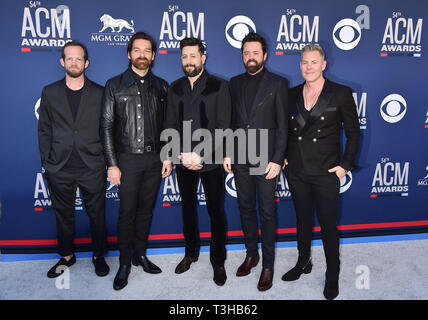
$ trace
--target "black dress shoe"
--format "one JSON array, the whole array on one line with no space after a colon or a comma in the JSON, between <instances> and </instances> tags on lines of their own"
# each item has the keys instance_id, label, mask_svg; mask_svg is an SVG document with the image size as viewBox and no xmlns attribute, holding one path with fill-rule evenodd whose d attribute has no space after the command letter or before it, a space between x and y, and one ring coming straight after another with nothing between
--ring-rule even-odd
<instances>
[{"instance_id":1,"label":"black dress shoe","mask_svg":"<svg viewBox=\"0 0 428 320\"><path fill-rule=\"evenodd\" d=\"M116 275L114 280L113 287L116 290L120 290L124 288L128 283L128 277L130 273L131 267L130 265L121 265Z\"/></svg>"},{"instance_id":2,"label":"black dress shoe","mask_svg":"<svg viewBox=\"0 0 428 320\"><path fill-rule=\"evenodd\" d=\"M151 274L157 274L162 272L160 268L151 262L147 257L148 256L138 256L134 255L132 261L132 262L134 266L138 266L140 265L142 266L144 271Z\"/></svg>"},{"instance_id":3,"label":"black dress shoe","mask_svg":"<svg viewBox=\"0 0 428 320\"><path fill-rule=\"evenodd\" d=\"M68 261L64 258L62 258L47 272L47 276L50 278L55 278L59 276L64 273L64 268L67 267L67 268L76 263L76 256L73 254L72 258Z\"/></svg>"},{"instance_id":4,"label":"black dress shoe","mask_svg":"<svg viewBox=\"0 0 428 320\"><path fill-rule=\"evenodd\" d=\"M312 269L312 264L310 259L309 261L306 265L302 267L296 266L284 274L281 279L284 281L294 281L300 278L300 277L304 272L304 274L308 274L310 273Z\"/></svg>"},{"instance_id":5,"label":"black dress shoe","mask_svg":"<svg viewBox=\"0 0 428 320\"><path fill-rule=\"evenodd\" d=\"M182 260L177 266L175 270L175 271L176 274L180 274L185 272L188 270L189 270L191 263L194 262L198 261L198 257L193 257L185 256Z\"/></svg>"},{"instance_id":6,"label":"black dress shoe","mask_svg":"<svg viewBox=\"0 0 428 320\"><path fill-rule=\"evenodd\" d=\"M323 290L324 297L328 300L332 300L336 298L338 296L339 292L339 287L338 280L332 280L334 281L328 280L326 280L325 283L324 292Z\"/></svg>"},{"instance_id":7,"label":"black dress shoe","mask_svg":"<svg viewBox=\"0 0 428 320\"><path fill-rule=\"evenodd\" d=\"M239 277L245 276L249 274L250 274L252 268L256 266L257 266L258 263L260 259L260 256L258 255L255 257L253 257L247 256L242 264L241 264L236 273L236 276Z\"/></svg>"},{"instance_id":8,"label":"black dress shoe","mask_svg":"<svg viewBox=\"0 0 428 320\"><path fill-rule=\"evenodd\" d=\"M214 274L213 281L219 286L223 286L225 283L227 279L225 268L222 266L220 267L214 267Z\"/></svg>"},{"instance_id":9,"label":"black dress shoe","mask_svg":"<svg viewBox=\"0 0 428 320\"><path fill-rule=\"evenodd\" d=\"M107 275L108 274L110 269L107 263L106 262L104 257L94 257L93 255L92 260L92 261L95 267L95 272L98 276L102 277Z\"/></svg>"}]
</instances>

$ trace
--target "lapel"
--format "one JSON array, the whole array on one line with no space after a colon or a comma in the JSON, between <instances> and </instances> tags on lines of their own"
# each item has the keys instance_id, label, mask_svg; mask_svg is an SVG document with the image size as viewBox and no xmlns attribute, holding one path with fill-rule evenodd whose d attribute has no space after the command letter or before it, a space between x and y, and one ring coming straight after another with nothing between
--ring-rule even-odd
<instances>
[{"instance_id":1,"label":"lapel","mask_svg":"<svg viewBox=\"0 0 428 320\"><path fill-rule=\"evenodd\" d=\"M198 98L206 87L206 82L208 75L207 71L205 70L204 70L200 77L194 84L194 86L192 92L191 104L193 104ZM195 87L196 82L198 82L196 86ZM185 80L189 81L188 79Z\"/></svg>"},{"instance_id":2,"label":"lapel","mask_svg":"<svg viewBox=\"0 0 428 320\"><path fill-rule=\"evenodd\" d=\"M300 108L303 108L304 106L303 92L303 84L298 88L296 96L296 100L293 106L294 110L294 112L293 112L297 122L298 122L300 129L300 130L305 127L306 122L304 118L300 112L299 113Z\"/></svg>"},{"instance_id":3,"label":"lapel","mask_svg":"<svg viewBox=\"0 0 428 320\"><path fill-rule=\"evenodd\" d=\"M267 69L265 69L264 72L263 77L260 81L259 87L250 110L251 110L250 115L250 119L254 115L257 108L263 104L265 98L267 98L266 95L267 90L268 92L269 86L269 73Z\"/></svg>"},{"instance_id":4,"label":"lapel","mask_svg":"<svg viewBox=\"0 0 428 320\"><path fill-rule=\"evenodd\" d=\"M332 97L332 93L330 89L330 83L328 79L325 79L325 82L322 90L320 96L319 96L317 101L311 112L307 122L301 131L301 134L308 130L313 123L322 115L330 101L331 97ZM301 99L303 100L303 96Z\"/></svg>"}]
</instances>

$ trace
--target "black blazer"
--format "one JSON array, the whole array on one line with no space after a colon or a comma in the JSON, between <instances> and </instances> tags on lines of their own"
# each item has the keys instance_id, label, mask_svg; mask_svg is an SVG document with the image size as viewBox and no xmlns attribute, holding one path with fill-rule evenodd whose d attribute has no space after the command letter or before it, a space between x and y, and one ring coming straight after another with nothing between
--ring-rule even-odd
<instances>
[{"instance_id":1,"label":"black blazer","mask_svg":"<svg viewBox=\"0 0 428 320\"><path fill-rule=\"evenodd\" d=\"M321 93L306 122L299 111L298 105L304 108L303 91L304 83L291 89L290 94L289 137L286 157L289 163L286 169L296 171L303 167L309 175L323 175L328 174L328 170L338 165L347 170L352 170L358 168L354 163L358 150L360 135L360 131L357 110L350 88L325 79L325 83ZM342 160L341 157L340 136L343 123L346 139L346 144Z\"/></svg>"},{"instance_id":2,"label":"black blazer","mask_svg":"<svg viewBox=\"0 0 428 320\"><path fill-rule=\"evenodd\" d=\"M41 98L39 113L38 131L39 145L42 166L49 172L57 172L65 165L69 158L75 144L80 156L83 161L90 169L95 170L105 168L105 163L103 153L103 148L100 139L100 122L103 87L85 78L85 84L82 91L81 100L75 122L69 105L66 93L65 78L43 88Z\"/></svg>"},{"instance_id":3,"label":"black blazer","mask_svg":"<svg viewBox=\"0 0 428 320\"><path fill-rule=\"evenodd\" d=\"M205 171L213 168L215 161L215 147L214 134L216 129L226 129L230 127L231 111L231 105L229 89L227 81L209 74L205 69L199 80L202 81L194 89L192 93L191 101L185 101L189 98L185 94L188 81L187 77L183 77L177 80L172 83L168 92L166 119L164 123L164 128L175 129L179 132L182 140L184 113L190 111L185 109L188 105L198 106L199 110L199 119L200 128L209 130L212 136L212 148L202 155L204 159L210 158L213 165L205 165L201 171ZM181 142L180 151L183 151L183 140ZM200 142L192 142L192 148ZM223 153L219 152L222 161ZM196 129L192 125L192 132ZM179 155L171 155L175 158Z\"/></svg>"},{"instance_id":4,"label":"black blazer","mask_svg":"<svg viewBox=\"0 0 428 320\"><path fill-rule=\"evenodd\" d=\"M247 113L244 94L245 73L232 78L230 82L232 101L232 129L235 130L241 128L247 132L248 129L268 129L268 162L274 162L282 166L286 148L288 125L287 121L288 113L288 80L280 76L265 70L258 89L249 116ZM257 155L259 155L260 149L260 142L259 135L257 135L256 144ZM235 148L235 163L237 158L237 148Z\"/></svg>"}]
</instances>

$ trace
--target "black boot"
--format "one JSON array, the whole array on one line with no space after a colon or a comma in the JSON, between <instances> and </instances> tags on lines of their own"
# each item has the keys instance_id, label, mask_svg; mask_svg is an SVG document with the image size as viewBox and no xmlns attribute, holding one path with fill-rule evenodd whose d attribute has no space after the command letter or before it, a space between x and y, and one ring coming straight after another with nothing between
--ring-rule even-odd
<instances>
[{"instance_id":1,"label":"black boot","mask_svg":"<svg viewBox=\"0 0 428 320\"><path fill-rule=\"evenodd\" d=\"M298 279L303 273L308 274L310 273L312 269L312 264L310 259L303 267L300 267L297 265L293 268L283 275L281 279L284 281L294 281Z\"/></svg>"},{"instance_id":2,"label":"black boot","mask_svg":"<svg viewBox=\"0 0 428 320\"><path fill-rule=\"evenodd\" d=\"M130 273L131 267L130 265L121 265L119 268L119 269L114 280L113 287L116 290L120 290L124 288L128 283L128 277Z\"/></svg>"}]
</instances>

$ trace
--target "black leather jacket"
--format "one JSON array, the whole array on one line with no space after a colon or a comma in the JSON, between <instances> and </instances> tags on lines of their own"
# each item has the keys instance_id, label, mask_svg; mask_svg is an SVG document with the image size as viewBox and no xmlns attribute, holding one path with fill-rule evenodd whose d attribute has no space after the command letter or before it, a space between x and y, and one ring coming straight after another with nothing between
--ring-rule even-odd
<instances>
[{"instance_id":1,"label":"black leather jacket","mask_svg":"<svg viewBox=\"0 0 428 320\"><path fill-rule=\"evenodd\" d=\"M143 108L138 106L141 100L139 88L132 74L132 70L128 68L124 73L110 79L106 82L103 100L101 123L101 137L104 148L104 152L106 160L108 166L118 166L117 154L122 153L128 153L141 154L145 152L144 143L144 130L137 130L141 123L144 124L144 112ZM167 103L167 99L168 83L162 79L154 75L149 70L149 84L147 92L147 105L150 117L155 152L159 153L162 145L159 138L163 127Z\"/></svg>"}]
</instances>

